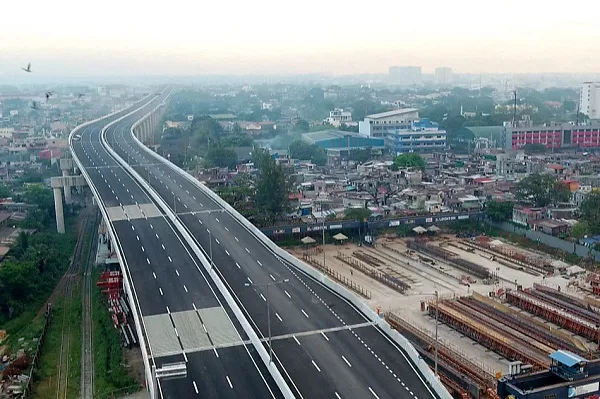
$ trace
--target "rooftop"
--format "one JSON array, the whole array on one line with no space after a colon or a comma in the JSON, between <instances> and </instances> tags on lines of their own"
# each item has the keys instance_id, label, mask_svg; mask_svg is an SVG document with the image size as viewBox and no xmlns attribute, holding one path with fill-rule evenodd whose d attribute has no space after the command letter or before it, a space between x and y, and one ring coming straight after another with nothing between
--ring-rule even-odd
<instances>
[{"instance_id":1,"label":"rooftop","mask_svg":"<svg viewBox=\"0 0 600 399\"><path fill-rule=\"evenodd\" d=\"M407 113L418 112L418 110L413 108L406 108L402 109L399 109L380 113L368 115L365 117L369 118L374 119L382 118L399 115L405 114Z\"/></svg>"},{"instance_id":2,"label":"rooftop","mask_svg":"<svg viewBox=\"0 0 600 399\"><path fill-rule=\"evenodd\" d=\"M572 367L577 364L583 363L587 363L587 360L575 354L565 350L557 350L549 355L549 358L558 362L568 367Z\"/></svg>"}]
</instances>

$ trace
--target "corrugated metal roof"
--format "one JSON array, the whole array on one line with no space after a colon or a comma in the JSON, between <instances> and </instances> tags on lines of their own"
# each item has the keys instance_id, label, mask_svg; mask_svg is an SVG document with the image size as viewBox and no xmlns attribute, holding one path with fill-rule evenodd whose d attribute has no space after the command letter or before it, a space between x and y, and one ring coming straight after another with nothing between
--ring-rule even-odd
<instances>
[{"instance_id":1,"label":"corrugated metal roof","mask_svg":"<svg viewBox=\"0 0 600 399\"><path fill-rule=\"evenodd\" d=\"M582 363L587 363L587 360L575 354L565 350L558 350L549 355L550 359L554 360L568 367L571 367L577 364Z\"/></svg>"},{"instance_id":2,"label":"corrugated metal roof","mask_svg":"<svg viewBox=\"0 0 600 399\"><path fill-rule=\"evenodd\" d=\"M380 113L368 115L365 117L373 119L383 118L391 116L400 115L413 112L418 112L418 110L413 108L405 108L403 109L399 109Z\"/></svg>"}]
</instances>

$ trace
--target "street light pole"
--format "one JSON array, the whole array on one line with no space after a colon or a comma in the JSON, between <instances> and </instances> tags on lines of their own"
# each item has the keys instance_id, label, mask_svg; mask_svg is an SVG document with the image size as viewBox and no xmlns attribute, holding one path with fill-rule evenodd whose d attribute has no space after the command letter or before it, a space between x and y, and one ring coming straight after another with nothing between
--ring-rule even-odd
<instances>
[{"instance_id":1,"label":"street light pole","mask_svg":"<svg viewBox=\"0 0 600 399\"><path fill-rule=\"evenodd\" d=\"M271 327L270 308L269 283L266 279L266 284L267 312L268 331L269 353L269 363L272 363L272 336ZM268 278L265 272L265 279Z\"/></svg>"},{"instance_id":2,"label":"street light pole","mask_svg":"<svg viewBox=\"0 0 600 399\"><path fill-rule=\"evenodd\" d=\"M272 332L271 328L270 305L270 299L269 288L271 285L275 285L289 282L289 279L285 279L278 281L273 282L269 282L268 278L269 277L265 276L266 282L264 285L251 283L247 283L243 284L247 287L254 286L262 287L260 286L266 286L267 317L268 327L268 335L269 357L269 363L272 363Z\"/></svg>"},{"instance_id":3,"label":"street light pole","mask_svg":"<svg viewBox=\"0 0 600 399\"><path fill-rule=\"evenodd\" d=\"M323 201L321 201L321 205L322 225L322 236L323 256L323 268L325 268L326 257L325 254L325 218L323 206Z\"/></svg>"},{"instance_id":4,"label":"street light pole","mask_svg":"<svg viewBox=\"0 0 600 399\"><path fill-rule=\"evenodd\" d=\"M213 265L212 246L212 233L210 229L211 225L211 219L210 210L208 213L208 220L209 228L207 229L209 234L209 253L211 270L213 269Z\"/></svg>"},{"instance_id":5,"label":"street light pole","mask_svg":"<svg viewBox=\"0 0 600 399\"><path fill-rule=\"evenodd\" d=\"M435 330L435 372L436 378L438 375L438 330L439 308L439 294L437 290L435 291L436 303L436 309Z\"/></svg>"}]
</instances>

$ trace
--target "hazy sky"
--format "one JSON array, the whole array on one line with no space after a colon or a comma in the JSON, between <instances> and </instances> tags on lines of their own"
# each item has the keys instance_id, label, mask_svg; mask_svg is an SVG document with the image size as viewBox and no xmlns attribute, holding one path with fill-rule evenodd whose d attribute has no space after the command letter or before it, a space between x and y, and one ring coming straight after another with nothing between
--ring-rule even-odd
<instances>
[{"instance_id":1,"label":"hazy sky","mask_svg":"<svg viewBox=\"0 0 600 399\"><path fill-rule=\"evenodd\" d=\"M559 1L555 0L430 0L408 1L397 0L365 1L312 0L296 1L274 0L240 1L218 0L95 0L10 0L3 5L0 27L0 75L5 79L17 73L30 59L38 76L69 75L77 76L166 74L171 75L326 73L330 74L385 73L389 65L422 65L425 73L438 66L450 66L457 72L600 72L600 0Z\"/></svg>"}]
</instances>

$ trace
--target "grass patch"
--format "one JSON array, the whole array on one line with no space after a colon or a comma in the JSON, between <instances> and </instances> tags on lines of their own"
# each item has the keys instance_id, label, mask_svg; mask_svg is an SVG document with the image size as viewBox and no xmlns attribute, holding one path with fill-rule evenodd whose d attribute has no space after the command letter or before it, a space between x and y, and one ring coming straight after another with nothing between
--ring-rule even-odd
<instances>
[{"instance_id":1,"label":"grass patch","mask_svg":"<svg viewBox=\"0 0 600 399\"><path fill-rule=\"evenodd\" d=\"M47 398L56 395L58 379L58 364L60 356L63 325L63 318L66 312L66 322L70 324L69 338L70 348L68 359L69 364L68 373L68 392L67 397L75 399L79 397L81 368L81 290L80 284L74 284L73 289L73 298L60 297L53 306L52 319L48 328L44 343L41 351L38 365L34 374L34 383L32 387L32 398ZM63 362L68 361L64 357Z\"/></svg>"},{"instance_id":2,"label":"grass patch","mask_svg":"<svg viewBox=\"0 0 600 399\"><path fill-rule=\"evenodd\" d=\"M100 288L93 286L92 291L93 326L94 336L94 356L95 374L94 397L103 398L110 397L112 393L117 392L121 394L135 392L139 390L139 386L131 375L129 375L127 368L123 366L124 360L122 345L119 333L114 327L106 305L107 301L106 295L102 294ZM97 281L100 274L98 271L93 274L93 281Z\"/></svg>"}]
</instances>

